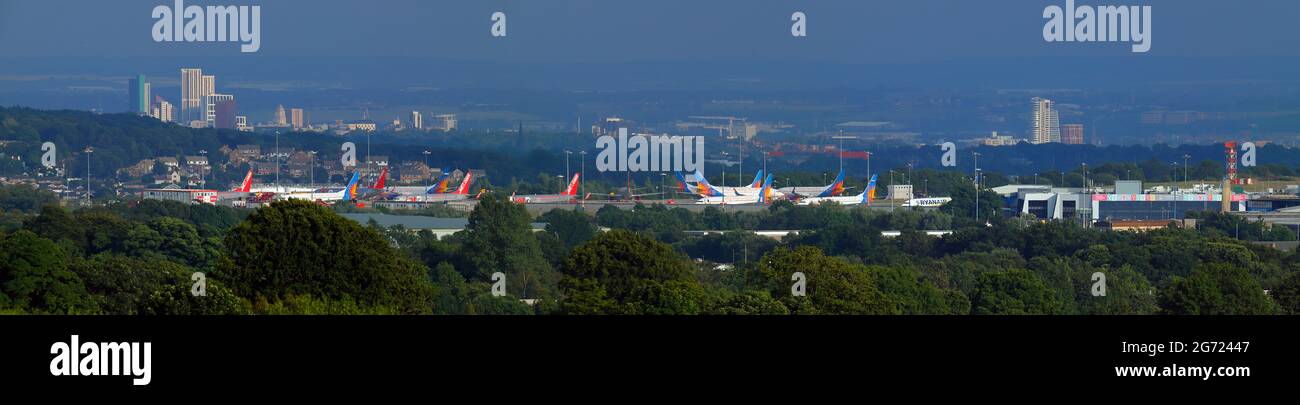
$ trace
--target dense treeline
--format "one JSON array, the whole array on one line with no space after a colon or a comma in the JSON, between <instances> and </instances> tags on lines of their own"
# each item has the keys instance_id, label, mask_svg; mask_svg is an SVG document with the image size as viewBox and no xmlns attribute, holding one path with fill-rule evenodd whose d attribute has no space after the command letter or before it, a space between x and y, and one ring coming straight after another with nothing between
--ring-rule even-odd
<instances>
[{"instance_id":1,"label":"dense treeline","mask_svg":"<svg viewBox=\"0 0 1300 405\"><path fill-rule=\"evenodd\" d=\"M1237 218L1204 214L1206 226L1196 230L1166 229L1141 233L1113 233L1061 222L1035 222L994 216L979 223L938 210L885 212L858 208L777 204L762 212L691 211L663 206L639 206L631 210L607 208L591 214L575 210L553 210L536 219L503 197L490 195L471 213L467 230L440 240L430 233L362 225L338 216L329 208L303 202L279 202L255 211L151 201L69 211L54 205L14 210L22 224L0 232L0 311L7 313L172 314L1290 314L1300 313L1300 256L1238 241L1222 230ZM754 229L804 230L779 241L753 234ZM206 276L205 295L195 296L195 272ZM955 228L954 234L935 238L919 231ZM1105 296L1094 295L1098 272L1105 277ZM684 231L701 229L729 231L695 237ZM883 237L883 230L902 231L898 237Z\"/></svg>"}]
</instances>

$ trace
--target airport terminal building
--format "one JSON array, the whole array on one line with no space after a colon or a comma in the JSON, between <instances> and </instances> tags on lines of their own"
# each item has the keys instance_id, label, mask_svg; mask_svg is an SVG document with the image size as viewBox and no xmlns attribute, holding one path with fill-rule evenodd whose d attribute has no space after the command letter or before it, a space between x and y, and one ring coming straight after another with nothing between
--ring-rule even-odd
<instances>
[{"instance_id":1,"label":"airport terminal building","mask_svg":"<svg viewBox=\"0 0 1300 405\"><path fill-rule=\"evenodd\" d=\"M992 189L1005 199L1005 206L1017 216L1030 216L1040 219L1104 221L1121 220L1160 220L1183 219L1188 211L1216 211L1222 208L1223 193L1207 191L1193 192L1152 192L1142 189L1140 182L1120 182L1112 190L1054 187L1042 185L1008 185ZM1247 195L1240 193L1229 196L1231 211L1246 211Z\"/></svg>"}]
</instances>

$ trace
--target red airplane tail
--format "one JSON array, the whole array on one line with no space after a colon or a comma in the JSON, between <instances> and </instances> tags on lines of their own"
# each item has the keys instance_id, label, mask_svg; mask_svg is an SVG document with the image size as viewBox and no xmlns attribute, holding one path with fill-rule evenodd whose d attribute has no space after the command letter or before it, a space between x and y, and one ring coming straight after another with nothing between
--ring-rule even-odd
<instances>
[{"instance_id":1,"label":"red airplane tail","mask_svg":"<svg viewBox=\"0 0 1300 405\"><path fill-rule=\"evenodd\" d=\"M386 179L388 171L388 167L384 167L380 175L374 184L372 189L376 189L381 190L385 188Z\"/></svg>"},{"instance_id":2,"label":"red airplane tail","mask_svg":"<svg viewBox=\"0 0 1300 405\"><path fill-rule=\"evenodd\" d=\"M467 195L469 191L469 187L472 182L473 172L467 171L463 180L454 193L457 194Z\"/></svg>"},{"instance_id":3,"label":"red airplane tail","mask_svg":"<svg viewBox=\"0 0 1300 405\"><path fill-rule=\"evenodd\" d=\"M254 172L251 168L246 175L240 187L231 191L239 192L250 192Z\"/></svg>"},{"instance_id":4,"label":"red airplane tail","mask_svg":"<svg viewBox=\"0 0 1300 405\"><path fill-rule=\"evenodd\" d=\"M568 186L562 195L576 196L578 191L579 179L581 173L576 173Z\"/></svg>"}]
</instances>

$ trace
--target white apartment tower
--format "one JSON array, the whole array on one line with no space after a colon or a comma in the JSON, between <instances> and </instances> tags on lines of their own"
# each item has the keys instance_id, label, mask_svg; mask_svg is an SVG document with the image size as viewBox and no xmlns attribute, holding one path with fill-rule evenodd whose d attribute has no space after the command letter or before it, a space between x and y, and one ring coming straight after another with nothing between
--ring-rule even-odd
<instances>
[{"instance_id":1,"label":"white apartment tower","mask_svg":"<svg viewBox=\"0 0 1300 405\"><path fill-rule=\"evenodd\" d=\"M285 109L282 105L278 105L276 111L276 118L275 125L283 127L288 125L288 120Z\"/></svg>"},{"instance_id":2,"label":"white apartment tower","mask_svg":"<svg viewBox=\"0 0 1300 405\"><path fill-rule=\"evenodd\" d=\"M418 111L412 111L410 114L410 121L412 129L421 130L424 128L423 123L422 114Z\"/></svg>"},{"instance_id":3,"label":"white apartment tower","mask_svg":"<svg viewBox=\"0 0 1300 405\"><path fill-rule=\"evenodd\" d=\"M203 77L201 69L189 68L181 68L181 82L180 121L186 124L193 120L197 119L201 116L202 90L202 85Z\"/></svg>"},{"instance_id":4,"label":"white apartment tower","mask_svg":"<svg viewBox=\"0 0 1300 405\"><path fill-rule=\"evenodd\" d=\"M1061 142L1061 135L1059 121L1059 115L1055 108L1051 100L1036 97L1032 99L1034 107L1033 116L1033 144L1053 143L1057 143Z\"/></svg>"}]
</instances>

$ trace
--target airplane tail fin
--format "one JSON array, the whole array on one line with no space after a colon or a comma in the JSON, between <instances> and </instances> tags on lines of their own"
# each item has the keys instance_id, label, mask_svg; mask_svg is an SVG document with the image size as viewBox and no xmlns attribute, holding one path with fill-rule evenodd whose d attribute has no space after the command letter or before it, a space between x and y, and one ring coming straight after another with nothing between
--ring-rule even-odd
<instances>
[{"instance_id":1,"label":"airplane tail fin","mask_svg":"<svg viewBox=\"0 0 1300 405\"><path fill-rule=\"evenodd\" d=\"M697 171L694 175L696 179L696 193L704 197L722 197L724 194L710 184L701 172Z\"/></svg>"},{"instance_id":2,"label":"airplane tail fin","mask_svg":"<svg viewBox=\"0 0 1300 405\"><path fill-rule=\"evenodd\" d=\"M473 175L473 171L467 171L461 183L455 191L455 194L467 194L470 186L472 182Z\"/></svg>"},{"instance_id":3,"label":"airplane tail fin","mask_svg":"<svg viewBox=\"0 0 1300 405\"><path fill-rule=\"evenodd\" d=\"M762 179L764 171L760 169L757 173L755 177L749 187L754 188L758 188L762 187Z\"/></svg>"},{"instance_id":4,"label":"airplane tail fin","mask_svg":"<svg viewBox=\"0 0 1300 405\"><path fill-rule=\"evenodd\" d=\"M844 170L841 170L833 182L829 185L825 187L821 193L816 196L818 197L829 197L839 195L844 192L844 188L845 174Z\"/></svg>"},{"instance_id":5,"label":"airplane tail fin","mask_svg":"<svg viewBox=\"0 0 1300 405\"><path fill-rule=\"evenodd\" d=\"M563 195L575 196L578 191L579 180L581 173L575 173L573 178L566 189L564 190Z\"/></svg>"},{"instance_id":6,"label":"airplane tail fin","mask_svg":"<svg viewBox=\"0 0 1300 405\"><path fill-rule=\"evenodd\" d=\"M678 182L678 191L683 192L687 192L687 193L691 192L690 185L684 176L679 170L675 174L677 178Z\"/></svg>"},{"instance_id":7,"label":"airplane tail fin","mask_svg":"<svg viewBox=\"0 0 1300 405\"><path fill-rule=\"evenodd\" d=\"M355 171L353 176L346 186L344 191L343 198L344 201L354 200L358 197L357 193L358 183L360 179L360 170Z\"/></svg>"},{"instance_id":8,"label":"airplane tail fin","mask_svg":"<svg viewBox=\"0 0 1300 405\"><path fill-rule=\"evenodd\" d=\"M243 192L250 192L254 172L251 168L246 175L240 187L232 191Z\"/></svg>"},{"instance_id":9,"label":"airplane tail fin","mask_svg":"<svg viewBox=\"0 0 1300 405\"><path fill-rule=\"evenodd\" d=\"M387 173L388 175L388 168L384 167L379 176L374 184L371 188L378 190L382 190L385 188Z\"/></svg>"},{"instance_id":10,"label":"airplane tail fin","mask_svg":"<svg viewBox=\"0 0 1300 405\"><path fill-rule=\"evenodd\" d=\"M447 193L448 190L450 173L444 169L439 178L435 181L433 185L426 190L426 194L438 194Z\"/></svg>"},{"instance_id":11,"label":"airplane tail fin","mask_svg":"<svg viewBox=\"0 0 1300 405\"><path fill-rule=\"evenodd\" d=\"M862 203L866 204L870 204L874 199L874 193L876 189L877 175L873 174L868 183L868 184L862 194Z\"/></svg>"},{"instance_id":12,"label":"airplane tail fin","mask_svg":"<svg viewBox=\"0 0 1300 405\"><path fill-rule=\"evenodd\" d=\"M758 204L767 204L772 202L772 186L773 176L769 173L766 179L763 184L761 191L759 195Z\"/></svg>"}]
</instances>

